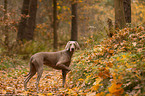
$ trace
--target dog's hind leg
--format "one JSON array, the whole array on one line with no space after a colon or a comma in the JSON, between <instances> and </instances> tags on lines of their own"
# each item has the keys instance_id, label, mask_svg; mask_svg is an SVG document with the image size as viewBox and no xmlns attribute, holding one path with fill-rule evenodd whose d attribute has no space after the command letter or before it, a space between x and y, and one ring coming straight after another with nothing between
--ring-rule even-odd
<instances>
[{"instance_id":1,"label":"dog's hind leg","mask_svg":"<svg viewBox=\"0 0 145 96\"><path fill-rule=\"evenodd\" d=\"M37 75L36 84L37 94L39 91L39 87L38 87L40 79L42 75L43 71L43 61L39 60L37 61L36 62L36 67Z\"/></svg>"},{"instance_id":2,"label":"dog's hind leg","mask_svg":"<svg viewBox=\"0 0 145 96\"><path fill-rule=\"evenodd\" d=\"M24 89L27 90L27 84L32 77L36 74L36 70L34 65L32 64L34 63L30 63L30 71L27 78L25 79L24 84Z\"/></svg>"},{"instance_id":3,"label":"dog's hind leg","mask_svg":"<svg viewBox=\"0 0 145 96\"><path fill-rule=\"evenodd\" d=\"M39 82L43 72L43 68L42 67L38 69L37 73L37 77L36 84L37 92L39 92L39 86L38 88Z\"/></svg>"}]
</instances>

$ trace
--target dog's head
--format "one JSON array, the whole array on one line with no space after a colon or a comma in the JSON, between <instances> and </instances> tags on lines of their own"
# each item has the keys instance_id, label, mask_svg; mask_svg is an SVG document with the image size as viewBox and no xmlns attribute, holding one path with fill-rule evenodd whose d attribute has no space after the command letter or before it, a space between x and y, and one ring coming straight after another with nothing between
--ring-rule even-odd
<instances>
[{"instance_id":1,"label":"dog's head","mask_svg":"<svg viewBox=\"0 0 145 96\"><path fill-rule=\"evenodd\" d=\"M66 46L65 49L71 51L69 52L74 52L75 50L80 49L80 47L77 41L69 41Z\"/></svg>"}]
</instances>

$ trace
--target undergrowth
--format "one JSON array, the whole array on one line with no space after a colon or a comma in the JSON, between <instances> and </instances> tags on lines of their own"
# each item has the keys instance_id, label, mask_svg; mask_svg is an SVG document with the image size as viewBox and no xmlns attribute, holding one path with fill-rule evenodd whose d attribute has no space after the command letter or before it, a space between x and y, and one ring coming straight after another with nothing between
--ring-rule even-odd
<instances>
[{"instance_id":1,"label":"undergrowth","mask_svg":"<svg viewBox=\"0 0 145 96\"><path fill-rule=\"evenodd\" d=\"M108 38L100 43L98 44L99 43L94 44L91 48L83 50L78 53L75 54L73 59L72 70L69 75L69 82L72 88L76 89L77 87L78 91L78 94L82 94L80 93L87 94L96 94L96 96L105 96L105 95L109 96L116 95L114 96L127 95L143 95L145 91L145 39L145 32L144 27L136 27L134 28L127 28L120 30L114 34L112 38ZM91 43L96 43L94 42L88 42Z\"/></svg>"},{"instance_id":2,"label":"undergrowth","mask_svg":"<svg viewBox=\"0 0 145 96\"><path fill-rule=\"evenodd\" d=\"M25 65L26 63L26 61L22 60L21 58L16 56L11 57L9 56L4 55L0 56L0 70L7 70L9 68L13 68L17 69L17 66ZM27 63L28 63L29 62L27 62Z\"/></svg>"}]
</instances>

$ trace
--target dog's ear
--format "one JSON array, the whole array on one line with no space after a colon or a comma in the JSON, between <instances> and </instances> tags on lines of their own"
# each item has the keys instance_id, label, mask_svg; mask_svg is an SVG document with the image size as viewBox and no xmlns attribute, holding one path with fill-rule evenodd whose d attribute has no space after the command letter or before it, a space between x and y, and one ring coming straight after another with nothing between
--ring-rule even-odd
<instances>
[{"instance_id":1,"label":"dog's ear","mask_svg":"<svg viewBox=\"0 0 145 96\"><path fill-rule=\"evenodd\" d=\"M66 46L65 49L68 50L69 50L70 46L70 41L69 41Z\"/></svg>"},{"instance_id":2,"label":"dog's ear","mask_svg":"<svg viewBox=\"0 0 145 96\"><path fill-rule=\"evenodd\" d=\"M76 40L75 42L76 48L79 49L80 49L80 46Z\"/></svg>"}]
</instances>

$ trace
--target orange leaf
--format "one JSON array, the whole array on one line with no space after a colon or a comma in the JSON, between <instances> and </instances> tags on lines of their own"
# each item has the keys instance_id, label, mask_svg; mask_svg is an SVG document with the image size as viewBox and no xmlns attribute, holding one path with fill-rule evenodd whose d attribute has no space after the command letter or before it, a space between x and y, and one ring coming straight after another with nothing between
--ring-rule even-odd
<instances>
[{"instance_id":1,"label":"orange leaf","mask_svg":"<svg viewBox=\"0 0 145 96\"><path fill-rule=\"evenodd\" d=\"M125 89L121 88L122 84L121 83L119 84L114 83L111 85L112 86L108 88L109 92L114 95L119 95L123 94L124 90Z\"/></svg>"}]
</instances>

